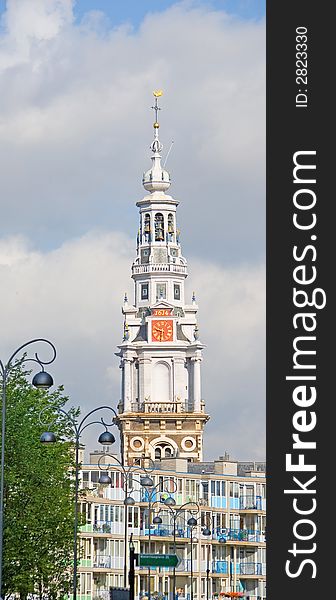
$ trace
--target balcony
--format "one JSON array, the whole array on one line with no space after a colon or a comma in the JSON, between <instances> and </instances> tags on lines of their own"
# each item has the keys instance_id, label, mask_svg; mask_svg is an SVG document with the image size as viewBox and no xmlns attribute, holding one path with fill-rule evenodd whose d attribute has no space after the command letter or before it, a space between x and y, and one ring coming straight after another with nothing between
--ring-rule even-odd
<instances>
[{"instance_id":1,"label":"balcony","mask_svg":"<svg viewBox=\"0 0 336 600\"><path fill-rule=\"evenodd\" d=\"M264 499L260 496L249 495L239 496L239 510L265 510L265 499Z\"/></svg>"},{"instance_id":2,"label":"balcony","mask_svg":"<svg viewBox=\"0 0 336 600\"><path fill-rule=\"evenodd\" d=\"M212 539L222 543L235 542L248 542L257 544L266 542L265 533L259 530L223 528L223 529L212 530ZM156 527L151 527L151 537L174 537L174 529L172 525L161 524ZM190 528L180 527L175 528L175 539L190 538ZM149 531L148 526L140 531L140 535L145 536L149 536ZM209 539L205 536L204 539Z\"/></svg>"},{"instance_id":3,"label":"balcony","mask_svg":"<svg viewBox=\"0 0 336 600\"><path fill-rule=\"evenodd\" d=\"M120 522L110 521L96 521L93 525L92 530L93 528L93 532L107 534L123 534L124 532L124 523L119 521Z\"/></svg>"},{"instance_id":4,"label":"balcony","mask_svg":"<svg viewBox=\"0 0 336 600\"><path fill-rule=\"evenodd\" d=\"M213 573L217 573L228 574L228 562L223 560L214 560L216 561L212 561L211 569Z\"/></svg>"},{"instance_id":5,"label":"balcony","mask_svg":"<svg viewBox=\"0 0 336 600\"><path fill-rule=\"evenodd\" d=\"M178 402L153 402L131 403L131 411L141 413L182 413L187 412L192 409L188 407L188 401L182 401Z\"/></svg>"},{"instance_id":6,"label":"balcony","mask_svg":"<svg viewBox=\"0 0 336 600\"><path fill-rule=\"evenodd\" d=\"M266 566L264 563L246 562L236 562L236 574L239 574L241 576L259 576L266 575ZM230 572L234 574L234 565L235 564L231 563L230 568Z\"/></svg>"},{"instance_id":7,"label":"balcony","mask_svg":"<svg viewBox=\"0 0 336 600\"><path fill-rule=\"evenodd\" d=\"M154 272L170 272L182 274L187 276L187 269L186 265L184 265L173 263L156 263L158 264L150 263L140 265L132 265L132 275L139 274Z\"/></svg>"},{"instance_id":8,"label":"balcony","mask_svg":"<svg viewBox=\"0 0 336 600\"><path fill-rule=\"evenodd\" d=\"M79 564L80 568L81 567L91 568L93 563L92 559L88 558L84 559L85 558L81 558Z\"/></svg>"},{"instance_id":9,"label":"balcony","mask_svg":"<svg viewBox=\"0 0 336 600\"><path fill-rule=\"evenodd\" d=\"M174 530L173 526L161 524L154 528L151 527L151 537L174 537ZM177 527L175 530L175 536L176 540L184 538L190 539L191 535L191 532L190 528ZM148 527L141 530L140 535L149 536L149 531Z\"/></svg>"},{"instance_id":10,"label":"balcony","mask_svg":"<svg viewBox=\"0 0 336 600\"><path fill-rule=\"evenodd\" d=\"M97 569L123 569L123 558L121 557L103 554L97 554L93 559L93 567Z\"/></svg>"},{"instance_id":11,"label":"balcony","mask_svg":"<svg viewBox=\"0 0 336 600\"><path fill-rule=\"evenodd\" d=\"M213 539L216 539L221 542L238 541L257 543L266 542L265 533L259 530L240 529L228 528L220 529L213 533Z\"/></svg>"}]
</instances>

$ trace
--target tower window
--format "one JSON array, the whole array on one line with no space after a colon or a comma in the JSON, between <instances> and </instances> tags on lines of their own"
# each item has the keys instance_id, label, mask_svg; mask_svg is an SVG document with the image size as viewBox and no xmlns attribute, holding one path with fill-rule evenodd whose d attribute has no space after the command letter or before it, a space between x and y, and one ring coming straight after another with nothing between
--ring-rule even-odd
<instances>
[{"instance_id":1,"label":"tower window","mask_svg":"<svg viewBox=\"0 0 336 600\"><path fill-rule=\"evenodd\" d=\"M174 450L170 444L164 442L157 445L155 449L155 459L170 458L174 457ZM171 492L175 490L173 480L169 481L167 487L167 482L164 478L160 477L160 491L162 492L166 491Z\"/></svg>"},{"instance_id":2,"label":"tower window","mask_svg":"<svg viewBox=\"0 0 336 600\"><path fill-rule=\"evenodd\" d=\"M150 237L150 230L151 232L150 223L150 215L151 214L147 213L144 218L144 232L145 240L148 241L149 241Z\"/></svg>"},{"instance_id":3,"label":"tower window","mask_svg":"<svg viewBox=\"0 0 336 600\"><path fill-rule=\"evenodd\" d=\"M164 283L158 283L156 286L156 298L157 300L166 298L166 284Z\"/></svg>"},{"instance_id":4,"label":"tower window","mask_svg":"<svg viewBox=\"0 0 336 600\"><path fill-rule=\"evenodd\" d=\"M149 233L150 231L150 214L146 213L144 219L144 231L145 233Z\"/></svg>"},{"instance_id":5,"label":"tower window","mask_svg":"<svg viewBox=\"0 0 336 600\"><path fill-rule=\"evenodd\" d=\"M164 218L162 213L156 213L155 216L155 241L164 241Z\"/></svg>"},{"instance_id":6,"label":"tower window","mask_svg":"<svg viewBox=\"0 0 336 600\"><path fill-rule=\"evenodd\" d=\"M172 213L169 213L168 216L168 241L172 241L174 232L174 217Z\"/></svg>"},{"instance_id":7,"label":"tower window","mask_svg":"<svg viewBox=\"0 0 336 600\"><path fill-rule=\"evenodd\" d=\"M180 285L178 284L174 284L174 299L179 300L180 300L180 295L181 297L180 290Z\"/></svg>"},{"instance_id":8,"label":"tower window","mask_svg":"<svg viewBox=\"0 0 336 600\"><path fill-rule=\"evenodd\" d=\"M143 284L141 284L141 300L148 300L148 298L149 284L147 283Z\"/></svg>"}]
</instances>

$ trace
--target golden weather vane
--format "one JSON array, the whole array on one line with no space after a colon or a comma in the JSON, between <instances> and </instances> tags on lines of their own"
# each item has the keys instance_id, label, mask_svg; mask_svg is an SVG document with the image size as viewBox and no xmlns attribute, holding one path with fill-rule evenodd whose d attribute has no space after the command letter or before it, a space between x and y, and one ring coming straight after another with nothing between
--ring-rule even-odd
<instances>
[{"instance_id":1,"label":"golden weather vane","mask_svg":"<svg viewBox=\"0 0 336 600\"><path fill-rule=\"evenodd\" d=\"M162 96L163 95L163 91L160 89L157 90L154 90L153 95L155 98L155 105L151 107L155 112L155 119L154 128L158 128L159 127L158 118L158 111L162 109L158 106L158 98Z\"/></svg>"}]
</instances>

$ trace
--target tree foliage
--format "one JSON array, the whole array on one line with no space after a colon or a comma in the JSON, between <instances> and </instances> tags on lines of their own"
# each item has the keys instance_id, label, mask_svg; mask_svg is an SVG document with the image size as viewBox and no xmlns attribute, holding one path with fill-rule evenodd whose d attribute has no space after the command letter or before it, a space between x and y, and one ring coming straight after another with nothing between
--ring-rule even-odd
<instances>
[{"instance_id":1,"label":"tree foliage","mask_svg":"<svg viewBox=\"0 0 336 600\"><path fill-rule=\"evenodd\" d=\"M68 420L58 413L58 409L64 406L68 399L62 395L62 388L50 393L32 388L27 379L28 374L19 363L12 372L7 384L6 396L7 400L5 450L4 536L3 559L3 596L8 598L11 593L17 592L23 600L32 592L51 599L58 597L71 589L72 576L74 511L74 453L71 438L73 434ZM40 443L40 435L47 430L52 430L60 443L45 445Z\"/></svg>"}]
</instances>

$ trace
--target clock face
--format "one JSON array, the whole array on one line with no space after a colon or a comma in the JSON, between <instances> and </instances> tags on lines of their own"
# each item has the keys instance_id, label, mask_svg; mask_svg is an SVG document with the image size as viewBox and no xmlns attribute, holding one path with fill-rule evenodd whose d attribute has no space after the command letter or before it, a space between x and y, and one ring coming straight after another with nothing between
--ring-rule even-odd
<instances>
[{"instance_id":1,"label":"clock face","mask_svg":"<svg viewBox=\"0 0 336 600\"><path fill-rule=\"evenodd\" d=\"M160 319L162 320L152 320L152 341L171 341L173 338L173 320Z\"/></svg>"}]
</instances>

